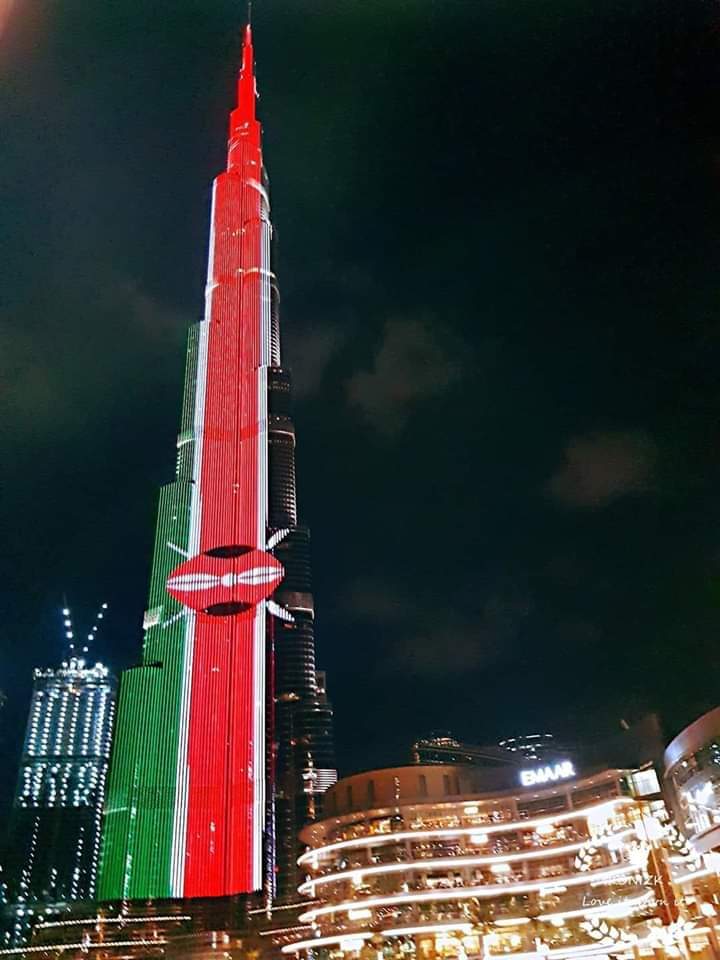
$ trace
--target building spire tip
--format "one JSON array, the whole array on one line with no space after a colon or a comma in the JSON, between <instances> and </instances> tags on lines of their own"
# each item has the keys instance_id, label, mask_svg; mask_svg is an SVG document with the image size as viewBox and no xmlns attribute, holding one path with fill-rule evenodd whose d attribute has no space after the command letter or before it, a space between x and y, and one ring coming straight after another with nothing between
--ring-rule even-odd
<instances>
[{"instance_id":1,"label":"building spire tip","mask_svg":"<svg viewBox=\"0 0 720 960\"><path fill-rule=\"evenodd\" d=\"M243 31L241 68L238 83L238 93L237 108L239 113L234 112L234 118L242 117L244 121L255 120L255 106L256 90L254 70L254 60L251 22L251 3L248 1L247 14L247 21Z\"/></svg>"}]
</instances>

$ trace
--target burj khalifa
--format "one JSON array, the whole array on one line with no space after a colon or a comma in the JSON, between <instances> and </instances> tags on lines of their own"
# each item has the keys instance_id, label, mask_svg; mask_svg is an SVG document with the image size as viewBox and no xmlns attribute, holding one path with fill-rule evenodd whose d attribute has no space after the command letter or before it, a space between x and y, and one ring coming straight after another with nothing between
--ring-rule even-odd
<instances>
[{"instance_id":1,"label":"burj khalifa","mask_svg":"<svg viewBox=\"0 0 720 960\"><path fill-rule=\"evenodd\" d=\"M291 898L296 887L297 831L313 814L324 790L336 780L331 709L325 693L324 676L316 670L309 530L298 523L291 377L281 362L278 289L273 267L269 195L258 120L252 38L249 25L244 35L236 108L231 112L227 167L214 181L204 319L190 330L175 480L161 489L141 662L123 673L107 792L98 893L100 900L210 897L259 892L276 901Z\"/></svg>"}]
</instances>

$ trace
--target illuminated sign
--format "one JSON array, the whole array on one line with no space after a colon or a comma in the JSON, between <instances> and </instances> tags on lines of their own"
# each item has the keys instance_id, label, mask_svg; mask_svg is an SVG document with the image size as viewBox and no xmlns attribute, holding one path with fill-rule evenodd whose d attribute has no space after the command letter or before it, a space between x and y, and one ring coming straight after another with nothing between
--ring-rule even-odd
<instances>
[{"instance_id":1,"label":"illuminated sign","mask_svg":"<svg viewBox=\"0 0 720 960\"><path fill-rule=\"evenodd\" d=\"M522 785L526 787L541 785L571 778L576 775L574 767L571 761L567 760L563 760L553 764L520 771L520 780Z\"/></svg>"}]
</instances>

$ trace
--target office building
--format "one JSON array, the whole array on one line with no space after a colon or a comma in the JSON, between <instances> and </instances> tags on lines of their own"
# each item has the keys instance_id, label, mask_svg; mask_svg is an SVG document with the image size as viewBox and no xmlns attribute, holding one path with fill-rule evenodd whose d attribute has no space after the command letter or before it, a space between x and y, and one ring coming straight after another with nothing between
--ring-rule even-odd
<instances>
[{"instance_id":1,"label":"office building","mask_svg":"<svg viewBox=\"0 0 720 960\"><path fill-rule=\"evenodd\" d=\"M95 896L100 846L101 825L115 707L116 683L103 663L89 663L72 649L70 657L57 668L36 668L29 715L3 859L3 909L6 944L23 943L34 916L58 905L91 899Z\"/></svg>"}]
</instances>

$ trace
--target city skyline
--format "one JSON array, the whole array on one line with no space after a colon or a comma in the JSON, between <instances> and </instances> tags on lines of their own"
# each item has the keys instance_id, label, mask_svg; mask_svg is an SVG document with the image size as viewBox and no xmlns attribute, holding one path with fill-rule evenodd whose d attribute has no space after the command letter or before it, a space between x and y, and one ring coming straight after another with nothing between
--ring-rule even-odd
<instances>
[{"instance_id":1,"label":"city skyline","mask_svg":"<svg viewBox=\"0 0 720 960\"><path fill-rule=\"evenodd\" d=\"M716 77L704 60L670 93L652 78L631 83L638 61L651 72L657 48L643 54L643 10L623 14L624 48L611 47L614 25L599 12L536 16L524 30L495 10L416 13L355 8L348 22L268 3L257 10L264 114L273 117L267 151L274 178L291 363L302 391L299 407L301 497L313 529L322 625L320 654L340 710L340 753L345 771L379 763L371 745L382 725L393 727L384 749L394 755L433 725L482 742L540 727L563 733L565 703L588 707L579 721L613 726L633 709L660 706L671 732L713 703L709 670L716 627L712 415L717 403L714 326L706 317L713 282L693 261L713 261L716 184L706 141L713 129L699 89L717 90ZM89 14L77 36L71 14L15 15L8 31L17 115L9 173L17 188L12 202L11 355L20 372L8 449L12 451L11 608L5 621L8 691L26 690L30 667L52 659L42 620L61 584L87 581L122 611L105 656L119 669L133 661L147 570L134 558L149 555L153 491L167 473L185 328L199 314L206 189L221 156L221 129L239 43L236 5L220 4L198 28L198 10L181 4L170 27L138 4L119 33L112 14ZM703 23L666 11L658 21L679 71ZM38 183L59 133L56 187L43 234L26 183ZM33 289L28 250L34 249L52 296ZM368 685L388 706L357 719ZM449 195L427 213L427 183L442 183ZM57 85L68 95L48 121L47 91ZM41 560L29 534L37 521L50 545ZM19 691L3 722L18 731ZM583 103L582 111L567 100L568 72ZM438 543L458 558L438 570ZM661 215L648 220L647 205L659 195ZM600 38L585 68L587 36ZM415 710L419 699L430 706L420 726Z\"/></svg>"}]
</instances>

